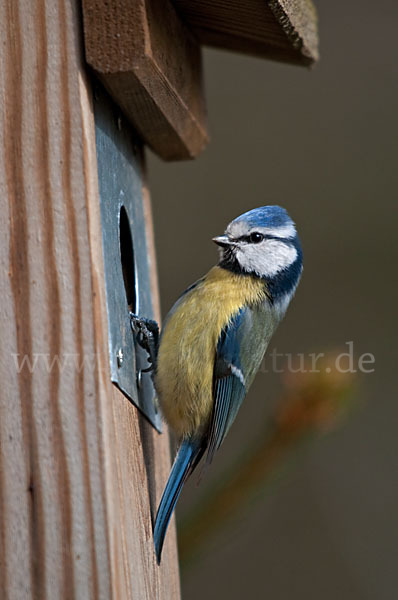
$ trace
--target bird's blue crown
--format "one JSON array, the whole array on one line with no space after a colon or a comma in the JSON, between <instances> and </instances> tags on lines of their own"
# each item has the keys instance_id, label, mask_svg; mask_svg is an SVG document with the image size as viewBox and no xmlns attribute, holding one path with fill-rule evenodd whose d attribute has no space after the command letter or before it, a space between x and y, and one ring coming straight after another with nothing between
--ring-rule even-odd
<instances>
[{"instance_id":1,"label":"bird's blue crown","mask_svg":"<svg viewBox=\"0 0 398 600\"><path fill-rule=\"evenodd\" d=\"M275 228L283 227L289 225L293 225L293 222L284 208L276 205L271 206L264 206L253 209L237 217L232 223L245 222L251 227L257 226Z\"/></svg>"}]
</instances>

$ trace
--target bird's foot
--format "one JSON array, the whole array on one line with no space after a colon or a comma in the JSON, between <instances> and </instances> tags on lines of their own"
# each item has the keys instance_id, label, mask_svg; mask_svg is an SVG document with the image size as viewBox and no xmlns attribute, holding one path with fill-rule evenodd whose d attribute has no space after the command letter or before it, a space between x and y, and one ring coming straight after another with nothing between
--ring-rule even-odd
<instances>
[{"instance_id":1,"label":"bird's foot","mask_svg":"<svg viewBox=\"0 0 398 600\"><path fill-rule=\"evenodd\" d=\"M134 313L130 312L130 322L132 330L136 337L137 342L148 354L148 359L151 364L148 368L143 370L142 372L152 371L156 369L156 365L159 342L159 327L156 321L135 315Z\"/></svg>"}]
</instances>

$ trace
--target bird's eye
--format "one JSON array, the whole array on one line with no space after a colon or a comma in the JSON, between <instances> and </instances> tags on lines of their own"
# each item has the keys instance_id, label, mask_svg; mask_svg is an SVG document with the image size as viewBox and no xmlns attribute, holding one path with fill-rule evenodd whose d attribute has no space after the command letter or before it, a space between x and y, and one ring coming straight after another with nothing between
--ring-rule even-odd
<instances>
[{"instance_id":1,"label":"bird's eye","mask_svg":"<svg viewBox=\"0 0 398 600\"><path fill-rule=\"evenodd\" d=\"M249 242L252 243L257 243L261 242L264 238L264 237L261 233L255 232L254 232L249 235Z\"/></svg>"}]
</instances>

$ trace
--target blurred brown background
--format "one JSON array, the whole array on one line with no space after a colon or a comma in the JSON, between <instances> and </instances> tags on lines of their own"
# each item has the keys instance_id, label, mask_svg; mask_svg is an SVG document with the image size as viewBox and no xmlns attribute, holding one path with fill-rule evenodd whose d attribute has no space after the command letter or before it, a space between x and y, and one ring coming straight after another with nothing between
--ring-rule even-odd
<instances>
[{"instance_id":1,"label":"blurred brown background","mask_svg":"<svg viewBox=\"0 0 398 600\"><path fill-rule=\"evenodd\" d=\"M164 315L182 290L216 263L217 252L210 238L223 232L226 224L240 213L266 203L285 205L297 224L304 248L304 274L298 293L270 347L281 353L307 353L344 349L346 341L353 341L356 359L364 352L375 354L375 373L359 376L359 405L343 426L304 450L263 497L210 541L204 553L182 573L183 599L257 598L323 600L391 600L398 589L397 553L398 459L397 453L396 338L393 334L396 316L398 146L397 5L391 0L336 3L318 0L322 60L313 71L212 50L205 51L205 69L211 142L204 154L194 162L165 164L150 155L149 168L157 243L162 308ZM184 491L178 510L180 515L187 511L198 492L213 482L258 430L258 422L265 419L282 389L279 373L260 373L227 439L199 490L193 480Z\"/></svg>"}]
</instances>

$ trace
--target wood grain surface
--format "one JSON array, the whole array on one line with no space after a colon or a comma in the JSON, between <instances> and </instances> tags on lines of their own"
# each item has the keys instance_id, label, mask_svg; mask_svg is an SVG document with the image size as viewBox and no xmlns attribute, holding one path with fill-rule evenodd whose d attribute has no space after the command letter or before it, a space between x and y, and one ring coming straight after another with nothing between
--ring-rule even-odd
<instances>
[{"instance_id":1,"label":"wood grain surface","mask_svg":"<svg viewBox=\"0 0 398 600\"><path fill-rule=\"evenodd\" d=\"M311 0L247 0L243 2L239 0L173 0L180 15L192 29L202 44L249 54L266 58L305 66L313 64L318 58L318 35L316 10Z\"/></svg>"},{"instance_id":2,"label":"wood grain surface","mask_svg":"<svg viewBox=\"0 0 398 600\"><path fill-rule=\"evenodd\" d=\"M89 85L84 75L79 5L67 0L4 0L0 5L0 32L2 44L0 71L1 118L0 123L0 295L0 598L13 600L36 599L179 599L179 583L174 530L168 537L161 567L157 567L153 549L151 520L168 473L170 460L167 434L160 436L110 382L93 117ZM150 207L147 199L147 228L151 237ZM154 270L153 245L149 246ZM154 295L157 280L153 274Z\"/></svg>"},{"instance_id":3,"label":"wood grain surface","mask_svg":"<svg viewBox=\"0 0 398 600\"><path fill-rule=\"evenodd\" d=\"M91 0L82 0L86 59L110 94L136 128L146 143L164 159L171 160L193 158L201 152L208 141L205 103L202 80L201 49L196 39L180 18L169 0Z\"/></svg>"}]
</instances>

